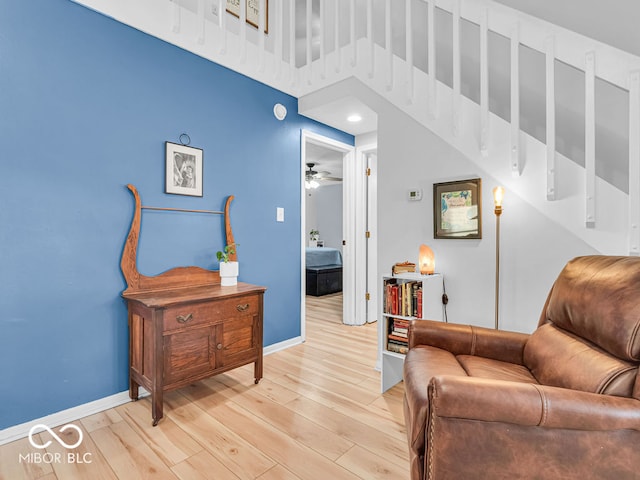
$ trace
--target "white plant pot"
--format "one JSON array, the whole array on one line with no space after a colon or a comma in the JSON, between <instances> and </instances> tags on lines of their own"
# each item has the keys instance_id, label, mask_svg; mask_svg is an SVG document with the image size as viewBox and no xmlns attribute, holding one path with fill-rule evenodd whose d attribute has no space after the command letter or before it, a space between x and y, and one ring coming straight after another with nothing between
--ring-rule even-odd
<instances>
[{"instance_id":1,"label":"white plant pot","mask_svg":"<svg viewBox=\"0 0 640 480\"><path fill-rule=\"evenodd\" d=\"M309 240L309 247L317 247L317 240Z\"/></svg>"},{"instance_id":2,"label":"white plant pot","mask_svg":"<svg viewBox=\"0 0 640 480\"><path fill-rule=\"evenodd\" d=\"M237 279L239 271L239 266L237 261L233 261L231 262L220 262L220 267L219 271L221 279L221 286L232 286L237 285Z\"/></svg>"}]
</instances>

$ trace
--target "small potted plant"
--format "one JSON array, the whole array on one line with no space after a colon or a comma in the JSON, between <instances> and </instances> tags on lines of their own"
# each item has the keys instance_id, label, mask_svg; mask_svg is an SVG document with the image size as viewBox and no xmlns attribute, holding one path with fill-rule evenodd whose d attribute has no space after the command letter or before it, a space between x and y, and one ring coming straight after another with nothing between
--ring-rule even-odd
<instances>
[{"instance_id":1,"label":"small potted plant","mask_svg":"<svg viewBox=\"0 0 640 480\"><path fill-rule=\"evenodd\" d=\"M310 232L310 237L309 246L312 247L317 247L317 243L319 238L319 231L316 229L312 229Z\"/></svg>"},{"instance_id":2,"label":"small potted plant","mask_svg":"<svg viewBox=\"0 0 640 480\"><path fill-rule=\"evenodd\" d=\"M221 279L221 286L232 286L237 285L237 279L239 271L238 261L229 261L230 256L235 254L236 244L230 244L225 246L222 251L217 251L216 256L219 262L219 271Z\"/></svg>"}]
</instances>

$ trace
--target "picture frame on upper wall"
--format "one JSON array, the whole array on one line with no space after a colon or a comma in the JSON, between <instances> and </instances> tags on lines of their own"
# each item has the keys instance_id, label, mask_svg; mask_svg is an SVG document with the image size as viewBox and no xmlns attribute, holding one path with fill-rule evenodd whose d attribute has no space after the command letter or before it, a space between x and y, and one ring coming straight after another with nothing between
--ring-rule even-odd
<instances>
[{"instance_id":1,"label":"picture frame on upper wall","mask_svg":"<svg viewBox=\"0 0 640 480\"><path fill-rule=\"evenodd\" d=\"M201 149L179 144L166 141L166 180L165 193L183 195L203 197L203 150Z\"/></svg>"},{"instance_id":2,"label":"picture frame on upper wall","mask_svg":"<svg viewBox=\"0 0 640 480\"><path fill-rule=\"evenodd\" d=\"M434 239L482 239L481 178L472 179L437 183L433 184L434 232Z\"/></svg>"},{"instance_id":3,"label":"picture frame on upper wall","mask_svg":"<svg viewBox=\"0 0 640 480\"><path fill-rule=\"evenodd\" d=\"M260 9L260 0L245 0L246 4L246 22L255 27L255 28L259 28ZM240 18L240 0L226 0L226 11L236 17ZM269 18L268 13L269 10L268 5L268 0L264 0L265 11L264 22L264 33L268 34L268 23Z\"/></svg>"}]
</instances>

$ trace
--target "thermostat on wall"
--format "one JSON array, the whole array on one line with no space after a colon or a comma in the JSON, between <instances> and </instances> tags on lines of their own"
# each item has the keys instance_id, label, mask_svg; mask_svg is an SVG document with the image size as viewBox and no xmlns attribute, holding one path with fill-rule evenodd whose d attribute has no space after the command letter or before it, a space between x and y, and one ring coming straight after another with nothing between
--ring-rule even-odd
<instances>
[{"instance_id":1,"label":"thermostat on wall","mask_svg":"<svg viewBox=\"0 0 640 480\"><path fill-rule=\"evenodd\" d=\"M420 189L413 189L408 191L408 199L412 201L420 201L422 198L422 190Z\"/></svg>"}]
</instances>

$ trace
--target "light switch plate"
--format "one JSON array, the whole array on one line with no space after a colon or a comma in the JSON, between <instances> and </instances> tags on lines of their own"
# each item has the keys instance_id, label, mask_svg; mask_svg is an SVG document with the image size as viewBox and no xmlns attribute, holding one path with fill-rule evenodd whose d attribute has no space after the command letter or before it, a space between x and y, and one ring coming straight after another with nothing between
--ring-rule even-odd
<instances>
[{"instance_id":1,"label":"light switch plate","mask_svg":"<svg viewBox=\"0 0 640 480\"><path fill-rule=\"evenodd\" d=\"M277 222L284 222L284 208L280 207L277 207L276 218Z\"/></svg>"}]
</instances>

